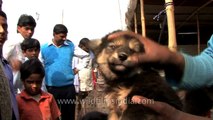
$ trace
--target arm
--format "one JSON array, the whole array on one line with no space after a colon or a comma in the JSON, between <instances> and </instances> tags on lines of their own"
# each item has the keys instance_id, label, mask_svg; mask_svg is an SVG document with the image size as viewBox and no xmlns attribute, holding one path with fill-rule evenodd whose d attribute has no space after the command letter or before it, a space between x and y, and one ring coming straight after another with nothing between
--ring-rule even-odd
<instances>
[{"instance_id":1,"label":"arm","mask_svg":"<svg viewBox=\"0 0 213 120\"><path fill-rule=\"evenodd\" d=\"M7 42L6 43L3 47L3 55L5 59L9 62L12 67L13 71L19 71L20 67L20 66L22 63L23 58L22 56L22 52L20 46L19 47L17 42L16 44L14 43L15 44Z\"/></svg>"},{"instance_id":2,"label":"arm","mask_svg":"<svg viewBox=\"0 0 213 120\"><path fill-rule=\"evenodd\" d=\"M79 70L78 71L88 66L90 60L90 56L89 53L85 52L85 51L78 47L78 49L75 49L75 53L73 54L75 54L74 58L75 56L78 60L78 61L75 65L75 69Z\"/></svg>"},{"instance_id":3,"label":"arm","mask_svg":"<svg viewBox=\"0 0 213 120\"><path fill-rule=\"evenodd\" d=\"M213 85L213 49L213 34L208 42L208 47L200 54L196 56L190 56L186 54L183 54L185 62L185 65L184 72L182 80L182 84L180 84L180 87L188 88L192 88L205 86L209 86Z\"/></svg>"}]
</instances>

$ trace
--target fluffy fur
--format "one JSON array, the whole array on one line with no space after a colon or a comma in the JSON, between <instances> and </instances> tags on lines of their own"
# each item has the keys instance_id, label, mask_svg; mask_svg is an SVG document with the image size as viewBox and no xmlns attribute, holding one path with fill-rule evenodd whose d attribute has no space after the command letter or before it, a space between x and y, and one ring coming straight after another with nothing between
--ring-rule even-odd
<instances>
[{"instance_id":1,"label":"fluffy fur","mask_svg":"<svg viewBox=\"0 0 213 120\"><path fill-rule=\"evenodd\" d=\"M156 120L156 113L150 109L146 108L142 105L134 104L130 101L133 95L141 95L154 100L166 102L178 109L182 109L182 104L175 92L164 80L157 72L144 65L136 65L130 60L132 59L131 55L140 52L144 52L143 44L140 43L138 39L126 35L112 40L107 39L108 35L99 40L92 40L89 44L90 48L93 52L95 56L95 60L99 67L100 71L104 77L107 85L105 92L106 92L106 101L110 111L108 118L110 120ZM152 101L145 101L148 102L154 102Z\"/></svg>"}]
</instances>

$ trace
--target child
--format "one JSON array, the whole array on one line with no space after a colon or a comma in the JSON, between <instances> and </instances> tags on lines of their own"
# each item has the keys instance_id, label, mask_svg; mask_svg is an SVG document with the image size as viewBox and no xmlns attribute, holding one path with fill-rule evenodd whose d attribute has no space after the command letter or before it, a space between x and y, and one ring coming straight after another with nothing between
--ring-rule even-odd
<instances>
[{"instance_id":1,"label":"child","mask_svg":"<svg viewBox=\"0 0 213 120\"><path fill-rule=\"evenodd\" d=\"M22 62L23 62L29 59L34 58L38 58L38 57L40 50L40 44L38 40L33 38L26 38L23 40L24 41L20 43L20 47L22 51L22 53L24 57ZM23 85L20 79L20 72L18 71L15 72L17 73L13 75L15 76L17 80L15 82L14 80L14 85L15 93L17 94L21 92L21 90L25 89L23 87ZM43 90L47 91L46 90L46 88L43 84L42 89Z\"/></svg>"},{"instance_id":2,"label":"child","mask_svg":"<svg viewBox=\"0 0 213 120\"><path fill-rule=\"evenodd\" d=\"M40 42L36 39L32 38L28 38L24 40L21 44L21 46L22 52L25 57L25 61L28 59L34 58L38 58L38 57L40 50Z\"/></svg>"},{"instance_id":3,"label":"child","mask_svg":"<svg viewBox=\"0 0 213 120\"><path fill-rule=\"evenodd\" d=\"M21 91L21 93L17 95L16 99L17 99L20 117L21 120L59 120L59 118L61 114L56 102L52 94L42 91L41 88L42 83L45 73L42 63L37 59L29 59L21 65L20 72L21 82L22 80L25 89Z\"/></svg>"},{"instance_id":4,"label":"child","mask_svg":"<svg viewBox=\"0 0 213 120\"><path fill-rule=\"evenodd\" d=\"M25 57L25 61L29 59L36 58L38 58L40 51L40 43L37 39L31 38L26 38L21 44L21 46L22 52ZM41 89L44 91L47 91L44 81L43 81Z\"/></svg>"}]
</instances>

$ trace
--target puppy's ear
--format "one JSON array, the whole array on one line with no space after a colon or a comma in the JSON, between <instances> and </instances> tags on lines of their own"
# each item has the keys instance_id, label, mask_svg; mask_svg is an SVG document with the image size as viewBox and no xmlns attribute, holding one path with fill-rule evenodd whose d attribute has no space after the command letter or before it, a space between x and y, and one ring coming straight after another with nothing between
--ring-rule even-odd
<instances>
[{"instance_id":1,"label":"puppy's ear","mask_svg":"<svg viewBox=\"0 0 213 120\"><path fill-rule=\"evenodd\" d=\"M88 44L89 49L94 53L96 54L97 50L99 50L100 44L101 46L102 40L100 39L94 39L90 40L90 42Z\"/></svg>"}]
</instances>

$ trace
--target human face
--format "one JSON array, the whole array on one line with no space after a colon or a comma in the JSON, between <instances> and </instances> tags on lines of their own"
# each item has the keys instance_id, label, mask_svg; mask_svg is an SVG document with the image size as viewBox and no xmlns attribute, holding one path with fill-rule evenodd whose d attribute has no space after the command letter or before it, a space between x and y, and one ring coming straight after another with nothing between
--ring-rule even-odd
<instances>
[{"instance_id":1,"label":"human face","mask_svg":"<svg viewBox=\"0 0 213 120\"><path fill-rule=\"evenodd\" d=\"M37 95L41 93L41 89L43 78L40 74L31 74L27 79L23 80L23 84L25 88L25 90L28 94L34 96L32 95Z\"/></svg>"},{"instance_id":2,"label":"human face","mask_svg":"<svg viewBox=\"0 0 213 120\"><path fill-rule=\"evenodd\" d=\"M6 18L5 18L1 16L0 17L0 47L1 49L4 43L7 39L8 30L7 32L7 30L8 26Z\"/></svg>"},{"instance_id":3,"label":"human face","mask_svg":"<svg viewBox=\"0 0 213 120\"><path fill-rule=\"evenodd\" d=\"M67 35L68 34L63 33L55 34L54 32L54 37L53 41L55 44L55 45L59 46L63 44L66 39Z\"/></svg>"},{"instance_id":4,"label":"human face","mask_svg":"<svg viewBox=\"0 0 213 120\"><path fill-rule=\"evenodd\" d=\"M29 48L31 49L27 49L26 51L23 51L24 56L28 58L28 59L37 58L38 58L40 50L41 49L33 48Z\"/></svg>"},{"instance_id":5,"label":"human face","mask_svg":"<svg viewBox=\"0 0 213 120\"><path fill-rule=\"evenodd\" d=\"M85 45L79 44L79 47L83 50L87 52L89 52L89 50Z\"/></svg>"},{"instance_id":6,"label":"human face","mask_svg":"<svg viewBox=\"0 0 213 120\"><path fill-rule=\"evenodd\" d=\"M31 38L33 36L34 32L34 27L30 26L18 26L17 28L18 32L23 36L23 38L27 39L25 38Z\"/></svg>"}]
</instances>

